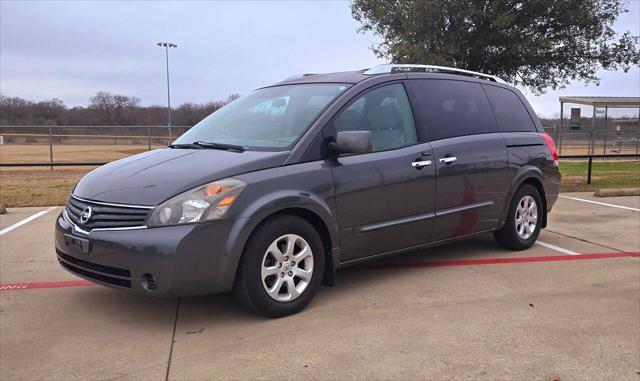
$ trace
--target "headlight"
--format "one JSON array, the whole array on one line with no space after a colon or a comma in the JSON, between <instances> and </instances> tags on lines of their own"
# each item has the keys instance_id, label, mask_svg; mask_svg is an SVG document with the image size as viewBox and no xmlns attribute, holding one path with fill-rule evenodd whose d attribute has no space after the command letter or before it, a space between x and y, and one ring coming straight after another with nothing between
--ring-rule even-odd
<instances>
[{"instance_id":1,"label":"headlight","mask_svg":"<svg viewBox=\"0 0 640 381\"><path fill-rule=\"evenodd\" d=\"M191 223L221 219L229 208L244 189L246 188L247 184L239 180L230 178L213 182L193 189L178 195L161 204L155 208L147 224L150 227L164 226Z\"/></svg>"}]
</instances>

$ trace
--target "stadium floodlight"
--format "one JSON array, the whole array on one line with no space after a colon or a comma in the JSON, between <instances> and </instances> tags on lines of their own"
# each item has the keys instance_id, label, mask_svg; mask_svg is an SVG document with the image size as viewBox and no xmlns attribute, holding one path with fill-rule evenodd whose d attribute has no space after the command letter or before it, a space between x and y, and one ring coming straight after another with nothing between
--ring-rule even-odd
<instances>
[{"instance_id":1,"label":"stadium floodlight","mask_svg":"<svg viewBox=\"0 0 640 381\"><path fill-rule=\"evenodd\" d=\"M168 114L168 125L169 139L171 139L172 133L171 107L170 98L170 91L169 68L169 61L168 48L177 48L177 45L169 42L157 42L157 46L165 48L166 66L167 90Z\"/></svg>"}]
</instances>

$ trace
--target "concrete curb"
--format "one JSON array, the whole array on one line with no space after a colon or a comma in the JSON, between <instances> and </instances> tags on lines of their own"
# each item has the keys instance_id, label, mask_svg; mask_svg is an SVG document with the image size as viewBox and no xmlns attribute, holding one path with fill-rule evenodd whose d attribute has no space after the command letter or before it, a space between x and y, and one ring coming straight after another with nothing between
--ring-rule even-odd
<instances>
[{"instance_id":1,"label":"concrete curb","mask_svg":"<svg viewBox=\"0 0 640 381\"><path fill-rule=\"evenodd\" d=\"M629 196L640 196L640 188L620 188L616 189L598 189L594 192L594 196L601 197Z\"/></svg>"}]
</instances>

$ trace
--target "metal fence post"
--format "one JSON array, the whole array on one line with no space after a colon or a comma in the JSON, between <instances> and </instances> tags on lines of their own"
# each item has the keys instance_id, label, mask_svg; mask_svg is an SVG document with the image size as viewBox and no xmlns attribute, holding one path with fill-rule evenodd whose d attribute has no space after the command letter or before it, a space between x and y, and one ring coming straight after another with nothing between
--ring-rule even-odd
<instances>
[{"instance_id":1,"label":"metal fence post","mask_svg":"<svg viewBox=\"0 0 640 381\"><path fill-rule=\"evenodd\" d=\"M53 153L52 144L53 146L52 137L52 126L49 126L49 154L50 170L53 171Z\"/></svg>"},{"instance_id":2,"label":"metal fence post","mask_svg":"<svg viewBox=\"0 0 640 381\"><path fill-rule=\"evenodd\" d=\"M638 129L636 137L636 156L639 152L640 144L640 108L638 108Z\"/></svg>"},{"instance_id":3,"label":"metal fence post","mask_svg":"<svg viewBox=\"0 0 640 381\"><path fill-rule=\"evenodd\" d=\"M603 154L605 154L606 156L607 142L607 128L608 110L608 106L605 106L605 111L604 130L604 143Z\"/></svg>"},{"instance_id":4,"label":"metal fence post","mask_svg":"<svg viewBox=\"0 0 640 381\"><path fill-rule=\"evenodd\" d=\"M640 119L639 117L638 133L636 137L636 151L635 149L636 156L639 152L640 144Z\"/></svg>"},{"instance_id":5,"label":"metal fence post","mask_svg":"<svg viewBox=\"0 0 640 381\"><path fill-rule=\"evenodd\" d=\"M594 104L593 109L592 122L592 126L590 134L589 150L589 154L592 155L594 154L594 148L595 144L594 140L594 136L596 125L596 108Z\"/></svg>"},{"instance_id":6,"label":"metal fence post","mask_svg":"<svg viewBox=\"0 0 640 381\"><path fill-rule=\"evenodd\" d=\"M636 156L639 152L640 144L640 121L639 119L638 134L636 137L636 152L635 150Z\"/></svg>"},{"instance_id":7,"label":"metal fence post","mask_svg":"<svg viewBox=\"0 0 640 381\"><path fill-rule=\"evenodd\" d=\"M149 125L147 128L147 134L148 146L148 150L151 150L151 128Z\"/></svg>"},{"instance_id":8,"label":"metal fence post","mask_svg":"<svg viewBox=\"0 0 640 381\"><path fill-rule=\"evenodd\" d=\"M557 141L558 143L558 150L559 154L562 154L563 138L562 134L563 122L563 108L564 104L561 100L560 105L560 120L559 133L559 137Z\"/></svg>"},{"instance_id":9,"label":"metal fence post","mask_svg":"<svg viewBox=\"0 0 640 381\"><path fill-rule=\"evenodd\" d=\"M588 173L587 184L591 184L592 180L592 163L593 157L590 155L588 159Z\"/></svg>"}]
</instances>

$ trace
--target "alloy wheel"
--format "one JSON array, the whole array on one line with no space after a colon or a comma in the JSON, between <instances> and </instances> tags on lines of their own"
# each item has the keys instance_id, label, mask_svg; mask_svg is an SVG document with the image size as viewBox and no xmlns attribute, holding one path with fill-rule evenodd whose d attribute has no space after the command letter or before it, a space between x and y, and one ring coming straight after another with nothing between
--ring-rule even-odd
<instances>
[{"instance_id":1,"label":"alloy wheel","mask_svg":"<svg viewBox=\"0 0 640 381\"><path fill-rule=\"evenodd\" d=\"M313 272L313 254L310 246L306 240L300 236L295 234L287 234L278 238L271 243L267 249L263 257L261 269L261 278L264 289L271 298L281 302L288 302L296 299L303 293L310 283Z\"/></svg>"},{"instance_id":2,"label":"alloy wheel","mask_svg":"<svg viewBox=\"0 0 640 381\"><path fill-rule=\"evenodd\" d=\"M519 201L515 216L515 221L516 231L519 237L523 240L529 239L535 231L538 217L538 210L536 201L532 196L526 195Z\"/></svg>"}]
</instances>

